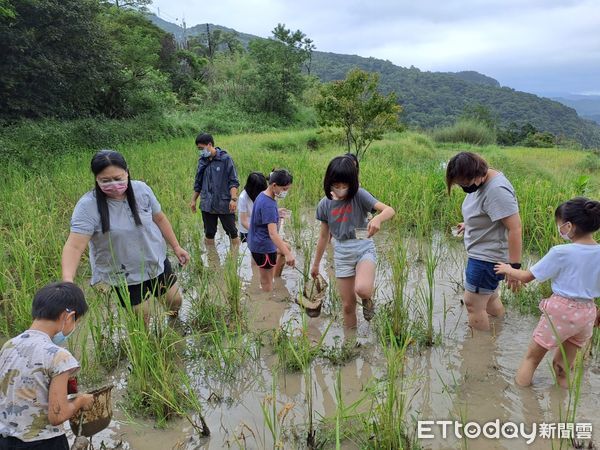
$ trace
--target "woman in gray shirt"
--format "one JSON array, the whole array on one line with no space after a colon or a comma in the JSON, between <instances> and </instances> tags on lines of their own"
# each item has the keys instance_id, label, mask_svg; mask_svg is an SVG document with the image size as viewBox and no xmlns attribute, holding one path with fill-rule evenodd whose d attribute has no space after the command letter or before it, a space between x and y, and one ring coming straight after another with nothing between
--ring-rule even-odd
<instances>
[{"instance_id":1,"label":"woman in gray shirt","mask_svg":"<svg viewBox=\"0 0 600 450\"><path fill-rule=\"evenodd\" d=\"M62 273L64 281L73 281L83 253L89 244L92 274L91 285L103 282L113 287L124 307L129 302L134 309L142 312L147 324L149 317L149 309L145 301L150 296L164 297L171 316L177 316L181 303L181 294L166 254L166 240L172 248L180 264L185 265L189 260L189 254L180 246L170 223L149 186L142 182L131 180L126 161L120 153L112 150L102 150L92 157L91 169L95 177L95 188L82 196L76 206L72 216L70 233L62 253Z\"/></svg>"},{"instance_id":2,"label":"woman in gray shirt","mask_svg":"<svg viewBox=\"0 0 600 450\"><path fill-rule=\"evenodd\" d=\"M516 268L520 268L522 248L522 230L517 199L512 185L502 173L490 168L485 160L472 152L461 152L453 157L448 163L446 173L446 182L449 194L453 184L459 185L467 194L462 205L463 223L458 224L458 232L463 233L468 259L465 276L465 287L464 300L468 313L469 325L476 330L490 330L488 315L499 317L504 316L504 308L497 290L499 282L505 278L494 273L494 264L501 262L509 263ZM508 286L514 290L519 289L519 281L507 277Z\"/></svg>"}]
</instances>

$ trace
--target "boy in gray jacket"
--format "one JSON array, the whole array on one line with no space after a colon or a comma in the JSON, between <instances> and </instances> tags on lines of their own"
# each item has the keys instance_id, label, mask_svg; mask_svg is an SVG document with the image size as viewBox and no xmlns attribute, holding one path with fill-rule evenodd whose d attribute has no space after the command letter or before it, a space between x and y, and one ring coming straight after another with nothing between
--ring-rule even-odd
<instances>
[{"instance_id":1,"label":"boy in gray jacket","mask_svg":"<svg viewBox=\"0 0 600 450\"><path fill-rule=\"evenodd\" d=\"M239 182L234 163L230 155L224 150L214 145L213 137L209 134L202 133L196 137L196 145L201 152L194 184L194 192L190 207L192 212L196 212L198 196L200 199L200 208L204 226L206 244L214 244L214 238L217 228L217 221L220 220L224 230L229 237L233 246L237 246L240 242L236 225L235 214L237 206Z\"/></svg>"}]
</instances>

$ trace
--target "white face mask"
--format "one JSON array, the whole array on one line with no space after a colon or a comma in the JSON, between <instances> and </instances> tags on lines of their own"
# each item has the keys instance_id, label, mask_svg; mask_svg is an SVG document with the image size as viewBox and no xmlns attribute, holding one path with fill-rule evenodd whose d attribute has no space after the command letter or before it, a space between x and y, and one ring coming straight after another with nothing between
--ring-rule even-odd
<instances>
[{"instance_id":1,"label":"white face mask","mask_svg":"<svg viewBox=\"0 0 600 450\"><path fill-rule=\"evenodd\" d=\"M289 191L282 191L278 193L275 193L275 196L278 198L282 199L286 197L288 192Z\"/></svg>"},{"instance_id":2,"label":"white face mask","mask_svg":"<svg viewBox=\"0 0 600 450\"><path fill-rule=\"evenodd\" d=\"M333 193L339 198L345 198L347 195L349 189L347 188L332 188Z\"/></svg>"},{"instance_id":3,"label":"white face mask","mask_svg":"<svg viewBox=\"0 0 600 450\"><path fill-rule=\"evenodd\" d=\"M567 224L570 224L570 222L566 222L561 225L558 225L557 227L559 235L565 240L567 241L571 241L571 239L568 232L565 234L562 233L562 227Z\"/></svg>"}]
</instances>

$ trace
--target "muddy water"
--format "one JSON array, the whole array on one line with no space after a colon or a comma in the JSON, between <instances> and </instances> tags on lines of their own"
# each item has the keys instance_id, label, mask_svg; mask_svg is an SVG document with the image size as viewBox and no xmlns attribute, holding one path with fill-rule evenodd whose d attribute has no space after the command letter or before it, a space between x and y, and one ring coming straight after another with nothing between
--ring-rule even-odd
<instances>
[{"instance_id":1,"label":"muddy water","mask_svg":"<svg viewBox=\"0 0 600 450\"><path fill-rule=\"evenodd\" d=\"M436 329L442 334L442 344L429 349L411 352L407 365L411 416L424 420L453 420L483 423L496 420L530 424L562 422L560 412L565 410L568 397L567 392L553 386L548 356L537 371L532 388L518 388L512 380L539 317L520 315L509 310L504 319L493 322L493 332L471 334L466 325L466 309L460 304L464 254L461 243L437 235L434 244L442 254L436 272L435 317ZM117 410L109 428L93 439L97 447L102 440L109 448L156 450L172 449L273 448L273 441L264 423L261 405L271 395L275 385L277 411L287 411L284 422L290 429L284 448L303 448L291 439L295 424L301 433L307 418L307 384L304 375L273 373L277 360L267 345L256 360L246 363L231 382L204 372L202 368L192 367L197 391L205 408L205 417L212 433L211 439L198 439L190 425L182 420L172 422L167 430L155 430L150 422L132 421ZM341 391L346 406L364 397L366 385L385 375L385 361L371 325L364 321L358 308L359 324L355 335L360 343L357 358L339 368L317 358L311 369L313 408L316 418L334 416L337 408L335 391L337 371L341 371ZM301 276L297 271L286 268L281 279L277 280L273 294L263 294L258 286L256 269L251 268L249 252L242 245L243 259L241 275L248 297L249 323L255 332L272 330L282 326L299 329L303 317L298 306L291 301L297 295ZM456 448L487 449L551 448L551 442L539 438L529 447L522 438L500 440L480 439L460 440L451 434L443 440L440 428L433 428L436 438L420 441L425 448L439 449ZM598 410L600 378L597 359L589 358L583 380L581 399L578 406L577 421L593 423L597 443L600 430ZM322 316L308 321L309 332L316 342L327 329L324 346L339 346L344 337L340 316L326 302ZM391 271L383 257L392 240L383 233L375 238L379 254L376 303L380 304L390 297L389 286ZM414 262L418 247L407 241L411 268L409 276L409 296L425 283L424 266ZM222 235L218 235L216 248L204 255L206 263L215 268L222 264L228 245ZM331 270L330 248L321 268L330 284L335 282ZM122 374L115 374L117 390L123 392L126 385ZM303 267L300 250L296 249L298 267ZM356 448L347 442L344 448Z\"/></svg>"}]
</instances>

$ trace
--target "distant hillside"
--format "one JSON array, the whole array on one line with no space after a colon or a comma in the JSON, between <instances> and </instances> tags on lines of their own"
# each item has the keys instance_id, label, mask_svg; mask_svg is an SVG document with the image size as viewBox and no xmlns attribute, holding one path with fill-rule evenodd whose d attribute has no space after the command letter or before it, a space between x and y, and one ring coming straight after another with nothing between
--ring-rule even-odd
<instances>
[{"instance_id":1,"label":"distant hillside","mask_svg":"<svg viewBox=\"0 0 600 450\"><path fill-rule=\"evenodd\" d=\"M600 147L600 126L592 121L580 118L574 109L552 100L506 87L501 87L497 80L474 71L465 71L454 73L424 72L414 67L406 68L397 66L390 62L378 59L332 53L314 52L311 72L325 82L345 78L348 71L355 67L380 74L380 85L383 92L396 92L403 109L402 121L411 126L427 128L452 124L462 113L467 106L480 104L489 108L498 119L501 126L506 126L513 122L522 125L528 122L540 130L574 139L587 147ZM181 39L184 31L178 26L151 15L150 19L157 25ZM187 35L191 36L206 33L206 24L193 26L187 30ZM239 39L246 47L249 41L260 37L238 32ZM219 29L235 33L232 29L216 25L209 25L210 29Z\"/></svg>"},{"instance_id":2,"label":"distant hillside","mask_svg":"<svg viewBox=\"0 0 600 450\"><path fill-rule=\"evenodd\" d=\"M166 31L174 35L178 41L183 41L183 28L178 25L166 21L153 14L148 14L148 18L156 25ZM218 25L208 24L210 31L217 30L221 30L225 32L230 32L236 34L241 43L246 47L251 40L256 39L260 39L260 37L245 33L238 32L233 29ZM207 23L203 24L198 24L186 30L186 34L188 37L201 35L202 34L206 34L206 29Z\"/></svg>"},{"instance_id":3,"label":"distant hillside","mask_svg":"<svg viewBox=\"0 0 600 450\"><path fill-rule=\"evenodd\" d=\"M475 71L463 71L459 72L442 72L442 73L454 76L460 79L484 85L496 87L501 87L499 82L493 78L487 76Z\"/></svg>"},{"instance_id":4,"label":"distant hillside","mask_svg":"<svg viewBox=\"0 0 600 450\"><path fill-rule=\"evenodd\" d=\"M575 109L580 116L594 121L600 124L600 95L569 95L571 96L557 97L552 99Z\"/></svg>"}]
</instances>

